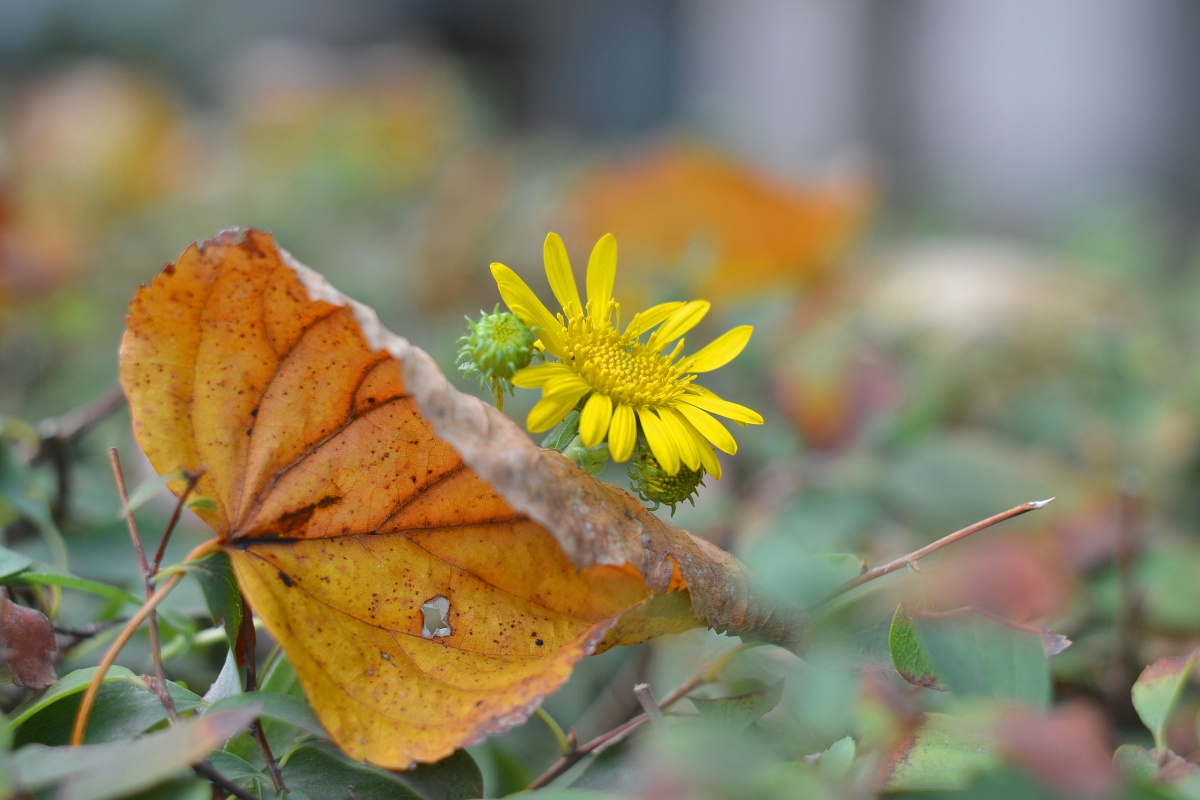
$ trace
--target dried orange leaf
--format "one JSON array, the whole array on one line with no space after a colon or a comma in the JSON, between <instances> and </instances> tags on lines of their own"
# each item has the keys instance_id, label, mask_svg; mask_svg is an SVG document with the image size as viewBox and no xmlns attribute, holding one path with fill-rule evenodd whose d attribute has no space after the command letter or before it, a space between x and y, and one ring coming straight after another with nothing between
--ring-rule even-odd
<instances>
[{"instance_id":1,"label":"dried orange leaf","mask_svg":"<svg viewBox=\"0 0 1200 800\"><path fill-rule=\"evenodd\" d=\"M796 645L803 637L803 619L761 597L740 561L647 513L629 494L598 484L560 456L539 450L513 423L479 400L454 392L426 354L381 327L372 311L338 294L323 278L297 263L264 232L231 232L191 248L133 300L122 350L121 380L129 397L137 439L159 472L206 469L196 490L214 503L194 509L217 531L250 605L290 657L318 716L334 740L351 756L394 769L440 759L455 749L517 724L566 679L575 663L599 647L634 642L701 624Z\"/></svg>"}]
</instances>

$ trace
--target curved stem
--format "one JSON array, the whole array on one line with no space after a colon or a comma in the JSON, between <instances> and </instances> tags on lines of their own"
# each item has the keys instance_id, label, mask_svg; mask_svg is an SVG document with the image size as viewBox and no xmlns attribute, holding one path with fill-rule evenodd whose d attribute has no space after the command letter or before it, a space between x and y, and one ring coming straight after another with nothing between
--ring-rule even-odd
<instances>
[{"instance_id":1,"label":"curved stem","mask_svg":"<svg viewBox=\"0 0 1200 800\"><path fill-rule=\"evenodd\" d=\"M71 744L75 746L82 744L90 715L101 685L108 670L114 663L120 652L140 625L147 620L156 608L183 578L185 573L176 571L147 600L116 637L98 666L80 704L72 733ZM200 545L191 552L185 560L190 561L207 555L219 548L220 540L214 539Z\"/></svg>"},{"instance_id":2,"label":"curved stem","mask_svg":"<svg viewBox=\"0 0 1200 800\"><path fill-rule=\"evenodd\" d=\"M571 743L570 739L553 717L540 706L534 712L550 730L554 736L561 750L564 754L570 752L571 748Z\"/></svg>"}]
</instances>

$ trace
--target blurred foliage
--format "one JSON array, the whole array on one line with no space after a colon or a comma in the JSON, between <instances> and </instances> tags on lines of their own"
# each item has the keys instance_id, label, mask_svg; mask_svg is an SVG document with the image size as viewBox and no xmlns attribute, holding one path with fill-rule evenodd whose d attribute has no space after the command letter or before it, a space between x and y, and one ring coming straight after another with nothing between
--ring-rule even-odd
<instances>
[{"instance_id":1,"label":"blurred foliage","mask_svg":"<svg viewBox=\"0 0 1200 800\"><path fill-rule=\"evenodd\" d=\"M429 350L451 376L462 317L496 304L488 261L538 266L544 231L562 229L571 243L616 233L633 303L710 294L718 309L703 340L735 323L757 326L750 349L715 379L717 392L764 411L767 425L739 433L742 450L674 521L740 555L787 597L818 611L813 647L803 658L762 647L738 656L669 710L664 729L646 728L577 762L542 797L870 797L885 788L903 797L956 788L979 797L1200 797L1194 649L1200 641L1199 408L1200 260L1169 257L1152 216L1114 211L1037 248L950 232L932 238L887 218L867 247L861 234L878 200L871 180L855 175L829 185L793 186L692 143L639 143L625 151L591 151L581 142L506 139L452 62L432 51L391 46L348 56L300 45L256 45L232 63L207 104L115 63L81 62L19 85L0 109L0 413L0 578L12 603L44 613L58 642L50 688L3 687L4 735L0 795L74 780L78 797L209 797L205 781L185 768L197 757L255 796L276 797L261 751L243 727L250 702L295 797L465 797L519 792L562 755L551 729L536 721L436 765L398 776L347 762L323 740L286 661L260 636L260 693L242 694L225 626L238 605L220 564L198 564L159 614L169 693L191 727L173 727L142 675L153 671L143 630L105 682L85 750L63 749L89 671L141 601L142 581L119 511L105 451L119 448L132 485L162 486L135 454L124 412L99 417L63 436L72 414L112 388L125 302L187 243L227 226L262 226L350 294L370 300L387 326ZM631 687L646 682L661 699L731 643L699 632L589 658L545 709L584 744L640 712ZM820 598L860 572L1009 506L1054 495L1054 504L827 603ZM136 511L151 547L173 509L160 492ZM176 563L203 535L187 514L163 562ZM153 760L150 782L130 783L102 762ZM517 395L507 411L522 419L531 399Z\"/></svg>"}]
</instances>

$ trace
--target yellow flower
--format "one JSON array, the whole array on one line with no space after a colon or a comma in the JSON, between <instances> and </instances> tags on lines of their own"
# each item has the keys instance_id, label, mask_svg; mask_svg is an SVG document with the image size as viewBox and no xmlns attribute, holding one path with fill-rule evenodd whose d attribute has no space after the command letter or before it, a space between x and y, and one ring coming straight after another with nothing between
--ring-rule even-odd
<instances>
[{"instance_id":1,"label":"yellow flower","mask_svg":"<svg viewBox=\"0 0 1200 800\"><path fill-rule=\"evenodd\" d=\"M711 306L706 300L663 303L635 315L623 332L619 331L620 307L612 298L618 248L611 233L601 238L592 251L587 270L587 304L582 303L562 239L552 232L545 240L544 263L551 288L563 311L553 315L514 271L495 262L490 267L504 302L535 334L546 352L560 360L521 369L513 378L514 386L542 389L542 397L529 414L526 425L533 433L549 430L584 400L579 431L584 446L592 447L607 439L611 457L619 463L628 460L634 452L639 426L652 453L667 474L676 475L682 466L720 476L720 466L712 447L733 455L737 446L731 434L713 415L723 416L739 424L762 424L763 418L753 410L725 400L694 382L696 375L722 367L739 355L751 336L752 326L735 327L689 357L680 358L684 345L683 335L699 323ZM644 342L640 337L653 330Z\"/></svg>"}]
</instances>

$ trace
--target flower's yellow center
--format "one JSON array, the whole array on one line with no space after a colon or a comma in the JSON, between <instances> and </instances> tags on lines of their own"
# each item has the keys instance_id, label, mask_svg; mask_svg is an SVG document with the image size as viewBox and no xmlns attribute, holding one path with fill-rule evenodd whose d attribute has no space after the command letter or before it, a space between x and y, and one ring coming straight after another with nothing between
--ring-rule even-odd
<instances>
[{"instance_id":1,"label":"flower's yellow center","mask_svg":"<svg viewBox=\"0 0 1200 800\"><path fill-rule=\"evenodd\" d=\"M682 349L682 339L671 353L667 354L646 345L632 335L622 335L608 322L611 313L600 320L580 314L570 316L566 321L563 335L566 364L599 393L607 395L617 404L627 404L635 408L668 406L695 377L682 371L673 364ZM619 312L617 305L612 302L609 312Z\"/></svg>"}]
</instances>

